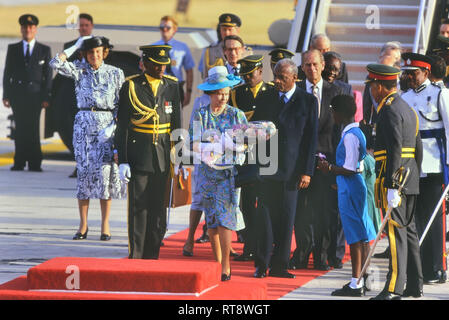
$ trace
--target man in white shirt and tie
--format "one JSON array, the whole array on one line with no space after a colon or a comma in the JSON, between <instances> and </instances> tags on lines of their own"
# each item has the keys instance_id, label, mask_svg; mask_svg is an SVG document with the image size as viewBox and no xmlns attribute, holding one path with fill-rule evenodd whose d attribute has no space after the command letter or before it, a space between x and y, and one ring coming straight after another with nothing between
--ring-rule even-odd
<instances>
[{"instance_id":1,"label":"man in white shirt and tie","mask_svg":"<svg viewBox=\"0 0 449 320\"><path fill-rule=\"evenodd\" d=\"M335 177L316 170L309 187L300 191L298 199L299 203L295 223L295 233L297 248L290 262L290 269L303 269L307 267L310 254L313 253L314 268L318 270L329 270L330 266L341 267L341 260L344 254L344 243L336 244L337 234L342 234L342 230L337 228L331 232L331 226L339 226L338 209ZM318 104L318 139L316 159L323 158L334 162L335 156L335 150L340 137L340 130L335 126L331 112L330 103L333 97L342 93L341 88L324 80L321 75L325 65L324 58L320 51L313 49L302 53L302 62L301 67L307 78L296 85L316 97ZM339 248L337 255L335 247ZM340 251L343 246L343 252Z\"/></svg>"}]
</instances>

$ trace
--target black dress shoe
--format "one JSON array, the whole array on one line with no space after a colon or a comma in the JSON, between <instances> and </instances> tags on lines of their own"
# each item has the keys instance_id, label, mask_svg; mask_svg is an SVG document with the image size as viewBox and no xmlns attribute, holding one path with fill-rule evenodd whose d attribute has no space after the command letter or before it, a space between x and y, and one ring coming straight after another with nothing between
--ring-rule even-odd
<instances>
[{"instance_id":1,"label":"black dress shoe","mask_svg":"<svg viewBox=\"0 0 449 320\"><path fill-rule=\"evenodd\" d=\"M292 274L285 270L275 270L271 269L269 273L270 278L271 277L288 278L293 279L297 277L293 274Z\"/></svg>"},{"instance_id":2,"label":"black dress shoe","mask_svg":"<svg viewBox=\"0 0 449 320\"><path fill-rule=\"evenodd\" d=\"M439 270L435 272L434 273L431 277L424 277L423 283L428 285L437 284L446 283L447 279L447 276L446 271Z\"/></svg>"},{"instance_id":3,"label":"black dress shoe","mask_svg":"<svg viewBox=\"0 0 449 320\"><path fill-rule=\"evenodd\" d=\"M42 168L38 167L30 167L28 170L32 172L43 172Z\"/></svg>"},{"instance_id":4,"label":"black dress shoe","mask_svg":"<svg viewBox=\"0 0 449 320\"><path fill-rule=\"evenodd\" d=\"M331 261L330 260L329 265L332 267L336 269L342 269L343 267L343 265L341 259L336 259Z\"/></svg>"},{"instance_id":5,"label":"black dress shoe","mask_svg":"<svg viewBox=\"0 0 449 320\"><path fill-rule=\"evenodd\" d=\"M73 240L82 240L87 238L88 228L87 228L85 233L83 234L79 232L78 232L74 235Z\"/></svg>"},{"instance_id":6,"label":"black dress shoe","mask_svg":"<svg viewBox=\"0 0 449 320\"><path fill-rule=\"evenodd\" d=\"M384 252L375 254L373 256L374 258L389 259L390 257L390 251L389 246Z\"/></svg>"},{"instance_id":7,"label":"black dress shoe","mask_svg":"<svg viewBox=\"0 0 449 320\"><path fill-rule=\"evenodd\" d=\"M361 288L355 289L354 289L350 287L350 283L348 283L345 285L340 289L336 290L331 293L332 296L342 296L357 297L361 297L365 295L365 291L363 285Z\"/></svg>"},{"instance_id":8,"label":"black dress shoe","mask_svg":"<svg viewBox=\"0 0 449 320\"><path fill-rule=\"evenodd\" d=\"M410 297L419 298L423 296L423 291L421 290L413 290L406 288L403 293L402 296L403 297Z\"/></svg>"},{"instance_id":9,"label":"black dress shoe","mask_svg":"<svg viewBox=\"0 0 449 320\"><path fill-rule=\"evenodd\" d=\"M193 252L190 252L184 249L183 250L182 252L183 256L191 257L193 256Z\"/></svg>"},{"instance_id":10,"label":"black dress shoe","mask_svg":"<svg viewBox=\"0 0 449 320\"><path fill-rule=\"evenodd\" d=\"M231 280L231 273L227 274L229 275L223 273L221 276L221 281L227 281Z\"/></svg>"},{"instance_id":11,"label":"black dress shoe","mask_svg":"<svg viewBox=\"0 0 449 320\"><path fill-rule=\"evenodd\" d=\"M297 262L293 260L295 259L290 259L288 267L288 269L294 270L303 269L307 269L308 267L308 263L306 262Z\"/></svg>"},{"instance_id":12,"label":"black dress shoe","mask_svg":"<svg viewBox=\"0 0 449 320\"><path fill-rule=\"evenodd\" d=\"M314 268L315 270L326 271L330 270L330 266L326 264L322 264L314 266Z\"/></svg>"},{"instance_id":13,"label":"black dress shoe","mask_svg":"<svg viewBox=\"0 0 449 320\"><path fill-rule=\"evenodd\" d=\"M262 278L266 277L267 273L267 269L263 268L257 267L255 272L254 275L255 278Z\"/></svg>"},{"instance_id":14,"label":"black dress shoe","mask_svg":"<svg viewBox=\"0 0 449 320\"><path fill-rule=\"evenodd\" d=\"M106 234L102 233L104 234L101 234L100 239L102 241L107 241L111 240L111 235Z\"/></svg>"},{"instance_id":15,"label":"black dress shoe","mask_svg":"<svg viewBox=\"0 0 449 320\"><path fill-rule=\"evenodd\" d=\"M77 176L77 170L75 167L75 170L67 177L72 178L76 178Z\"/></svg>"},{"instance_id":16,"label":"black dress shoe","mask_svg":"<svg viewBox=\"0 0 449 320\"><path fill-rule=\"evenodd\" d=\"M230 255L232 257L237 257L240 255L236 252L232 252L231 250Z\"/></svg>"},{"instance_id":17,"label":"black dress shoe","mask_svg":"<svg viewBox=\"0 0 449 320\"><path fill-rule=\"evenodd\" d=\"M13 166L9 169L12 171L23 171L24 169L24 167L14 165L15 166Z\"/></svg>"},{"instance_id":18,"label":"black dress shoe","mask_svg":"<svg viewBox=\"0 0 449 320\"><path fill-rule=\"evenodd\" d=\"M203 233L199 238L194 241L197 243L203 243L210 242L209 236L205 233Z\"/></svg>"},{"instance_id":19,"label":"black dress shoe","mask_svg":"<svg viewBox=\"0 0 449 320\"><path fill-rule=\"evenodd\" d=\"M254 260L254 255L252 254L243 254L236 256L234 259L234 261L250 261Z\"/></svg>"},{"instance_id":20,"label":"black dress shoe","mask_svg":"<svg viewBox=\"0 0 449 320\"><path fill-rule=\"evenodd\" d=\"M381 291L377 296L371 298L370 300L401 300L401 296L394 293L389 292L385 291Z\"/></svg>"}]
</instances>

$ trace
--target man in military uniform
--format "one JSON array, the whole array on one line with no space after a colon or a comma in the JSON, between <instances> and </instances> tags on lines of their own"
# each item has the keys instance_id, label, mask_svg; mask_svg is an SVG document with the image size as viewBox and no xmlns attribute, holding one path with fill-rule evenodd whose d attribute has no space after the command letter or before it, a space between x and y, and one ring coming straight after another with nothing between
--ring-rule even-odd
<instances>
[{"instance_id":1,"label":"man in military uniform","mask_svg":"<svg viewBox=\"0 0 449 320\"><path fill-rule=\"evenodd\" d=\"M377 111L376 136L374 154L376 162L376 206L384 210L388 207L393 208L387 224L387 232L390 246L390 253L389 270L384 288L373 300L400 300L402 296L409 296L420 297L422 293L422 272L418 238L415 224L414 211L419 190L419 173L422 156L422 145L418 130L418 119L416 114L400 96L397 92L397 83L400 70L396 68L380 64L369 64L367 68L369 74L367 79L373 99L378 103ZM401 193L398 192L398 184L394 176L399 168L410 169L409 174Z\"/></svg>"},{"instance_id":2,"label":"man in military uniform","mask_svg":"<svg viewBox=\"0 0 449 320\"><path fill-rule=\"evenodd\" d=\"M37 32L38 18L30 14L25 14L18 19L21 26L22 41L8 46L3 79L3 103L5 107L12 109L16 126L14 164L11 170L16 171L24 170L27 162L29 171L41 172L42 152L41 150L39 128L41 109L49 107L52 74L52 70L49 65L51 58L51 51L49 47L36 41L35 37Z\"/></svg>"},{"instance_id":3,"label":"man in military uniform","mask_svg":"<svg viewBox=\"0 0 449 320\"><path fill-rule=\"evenodd\" d=\"M171 46L161 45L149 45L140 47L143 52L142 58L145 69L145 73L134 77L125 82L120 93L117 128L115 140L118 152L120 175L123 181L128 182L128 223L129 245L129 258L142 259L158 259L161 243L166 230L165 190L170 176L170 152L171 148L170 133L174 130L180 128L180 100L178 84L176 78L164 74L166 66L170 63L169 52Z\"/></svg>"},{"instance_id":4,"label":"man in military uniform","mask_svg":"<svg viewBox=\"0 0 449 320\"><path fill-rule=\"evenodd\" d=\"M275 48L269 52L270 58L271 56L270 63L271 69L274 75L274 68L277 62L285 58L291 59L295 54L292 52L286 49L282 48Z\"/></svg>"},{"instance_id":5,"label":"man in military uniform","mask_svg":"<svg viewBox=\"0 0 449 320\"><path fill-rule=\"evenodd\" d=\"M263 55L251 55L239 60L240 70L240 76L245 80L244 84L234 87L231 93L230 105L238 108L245 112L246 117L248 121L253 121L268 120L272 118L274 113L274 108L278 102L278 94L273 83L267 83L263 81ZM254 186L243 186L241 193L241 203L242 211L245 223L245 228L243 234L244 243L243 254L234 259L238 261L247 261L252 259L255 248L255 240L254 230L256 215L255 209L257 193ZM252 153L248 154L250 164L254 164L256 160L256 149L254 148Z\"/></svg>"},{"instance_id":6,"label":"man in military uniform","mask_svg":"<svg viewBox=\"0 0 449 320\"><path fill-rule=\"evenodd\" d=\"M215 43L204 49L198 67L202 77L204 79L207 77L209 69L215 66L224 66L226 61L223 49L223 40L226 36L233 35L238 35L240 30L241 23L241 19L236 15L229 13L225 13L221 15L220 14L218 27L219 29L220 39Z\"/></svg>"},{"instance_id":7,"label":"man in military uniform","mask_svg":"<svg viewBox=\"0 0 449 320\"><path fill-rule=\"evenodd\" d=\"M448 152L447 143L449 136L449 90L432 84L428 78L431 71L431 65L433 61L430 57L413 53L404 53L402 57L404 61L403 69L407 76L409 90L401 96L417 113L419 120L419 128L422 140L423 150L422 174L420 180L420 193L417 200L416 223L419 237L421 237L442 194L444 187L449 181L449 171L447 163L447 156ZM439 212L421 245L421 253L424 283L446 283L446 259L443 255L445 251L445 216L440 208Z\"/></svg>"}]
</instances>

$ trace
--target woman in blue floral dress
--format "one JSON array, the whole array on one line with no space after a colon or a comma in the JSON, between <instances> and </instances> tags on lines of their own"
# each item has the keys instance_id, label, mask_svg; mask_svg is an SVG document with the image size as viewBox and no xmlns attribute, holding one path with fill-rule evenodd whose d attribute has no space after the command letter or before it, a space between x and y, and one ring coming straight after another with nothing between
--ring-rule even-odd
<instances>
[{"instance_id":1,"label":"woman in blue floral dress","mask_svg":"<svg viewBox=\"0 0 449 320\"><path fill-rule=\"evenodd\" d=\"M233 164L242 162L245 155L241 153L243 145L237 146L232 142L232 138L225 133L236 125L247 124L246 117L242 111L227 104L231 86L237 85L241 81L228 74L225 67L219 66L211 69L205 83L198 85L199 89L205 91L210 97L210 104L202 107L194 114L192 124L190 128L190 135L193 141L193 151L201 155L201 163L196 167L198 171L197 176L199 189L205 214L208 231L215 258L222 266L222 281L230 280L231 273L230 262L230 255L232 231L237 229L237 216L239 208L239 189L235 189L234 180L236 170Z\"/></svg>"},{"instance_id":2,"label":"woman in blue floral dress","mask_svg":"<svg viewBox=\"0 0 449 320\"><path fill-rule=\"evenodd\" d=\"M126 196L126 186L119 180L118 167L114 160L113 138L115 119L118 108L119 91L124 81L124 74L121 69L108 65L103 62L105 55L105 48L109 49L109 43L107 39L102 37L82 37L71 47L51 60L50 66L62 75L75 80L75 90L79 111L75 117L73 139L75 158L77 165L77 195L80 217L80 223L78 231L72 239L77 240L86 239L88 230L87 218L89 203L89 199L100 199L102 218L100 239L105 241L110 240L109 219L111 198L118 199ZM85 59L72 62L66 60L79 48Z\"/></svg>"}]
</instances>

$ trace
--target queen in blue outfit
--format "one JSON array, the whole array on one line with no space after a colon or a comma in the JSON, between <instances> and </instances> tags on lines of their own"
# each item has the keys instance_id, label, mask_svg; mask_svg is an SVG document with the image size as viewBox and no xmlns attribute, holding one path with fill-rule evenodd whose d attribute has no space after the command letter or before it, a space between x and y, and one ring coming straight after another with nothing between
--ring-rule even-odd
<instances>
[{"instance_id":1,"label":"queen in blue outfit","mask_svg":"<svg viewBox=\"0 0 449 320\"><path fill-rule=\"evenodd\" d=\"M239 83L240 79L228 74L226 67L218 66L210 70L208 77L204 83L200 84L198 88L210 96L210 104L202 107L194 114L190 132L193 143L193 150L202 161L196 168L199 172L195 175L201 198L201 203L204 210L207 226L212 248L215 258L222 266L222 281L230 280L231 275L230 260L231 241L232 231L237 229L238 222L236 217L239 213L239 190L235 186L234 179L236 172L234 164L244 162L243 144L236 145L228 134L235 125L247 124L247 119L242 111L227 104L231 87Z\"/></svg>"},{"instance_id":2,"label":"queen in blue outfit","mask_svg":"<svg viewBox=\"0 0 449 320\"><path fill-rule=\"evenodd\" d=\"M331 104L335 123L344 127L341 138L336 151L336 165L330 164L324 160L319 162L318 167L321 171L330 173L336 175L337 186L338 190L338 205L346 241L350 245L350 249L352 268L352 277L351 282L347 284L342 288L332 292L332 296L363 296L365 292L363 281L358 282L363 264L368 256L369 250L369 241L374 240L376 236L372 219L369 217L367 202L367 189L364 179L361 174L363 170L363 160L366 155L366 140L364 135L356 122L354 122L354 117L356 110L356 105L353 97L346 95L340 95L333 98Z\"/></svg>"}]
</instances>

